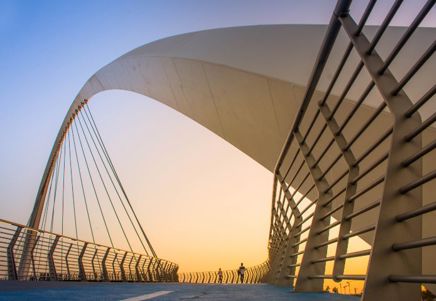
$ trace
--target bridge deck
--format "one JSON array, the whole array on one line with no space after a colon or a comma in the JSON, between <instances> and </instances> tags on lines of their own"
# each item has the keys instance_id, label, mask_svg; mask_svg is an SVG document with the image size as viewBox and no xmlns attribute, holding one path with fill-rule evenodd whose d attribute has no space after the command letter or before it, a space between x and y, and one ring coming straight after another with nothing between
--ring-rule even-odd
<instances>
[{"instance_id":1,"label":"bridge deck","mask_svg":"<svg viewBox=\"0 0 436 301\"><path fill-rule=\"evenodd\" d=\"M133 283L88 283L78 282L74 283L68 282L28 282L0 281L0 300L36 300L127 300L131 301L150 300L169 300L167 301L184 300L244 300L307 301L312 300L357 301L357 297L328 294L307 293L303 294L299 293L290 293L288 289L261 284L253 285L230 285L200 284L181 284L171 283L167 284Z\"/></svg>"}]
</instances>

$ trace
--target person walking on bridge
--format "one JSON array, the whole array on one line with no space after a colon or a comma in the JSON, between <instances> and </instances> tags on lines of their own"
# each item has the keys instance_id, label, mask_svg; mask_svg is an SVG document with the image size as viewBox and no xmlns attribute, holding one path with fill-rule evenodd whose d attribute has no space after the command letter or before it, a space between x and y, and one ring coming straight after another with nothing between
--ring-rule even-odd
<instances>
[{"instance_id":1,"label":"person walking on bridge","mask_svg":"<svg viewBox=\"0 0 436 301\"><path fill-rule=\"evenodd\" d=\"M222 283L223 279L223 273L220 267L217 274L218 274L218 283Z\"/></svg>"},{"instance_id":2,"label":"person walking on bridge","mask_svg":"<svg viewBox=\"0 0 436 301\"><path fill-rule=\"evenodd\" d=\"M243 264L242 262L238 270L238 275L241 282L242 283L244 283L244 276L246 269Z\"/></svg>"}]
</instances>

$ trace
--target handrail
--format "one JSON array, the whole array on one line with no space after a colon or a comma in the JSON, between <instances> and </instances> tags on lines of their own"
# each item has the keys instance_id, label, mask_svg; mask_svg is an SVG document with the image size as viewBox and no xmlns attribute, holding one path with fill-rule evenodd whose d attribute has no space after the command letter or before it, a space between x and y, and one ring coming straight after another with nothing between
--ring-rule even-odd
<instances>
[{"instance_id":1,"label":"handrail","mask_svg":"<svg viewBox=\"0 0 436 301\"><path fill-rule=\"evenodd\" d=\"M44 230L35 229L25 225L0 218L0 225L2 236L0 236L0 261L8 264L8 275L0 271L0 278L14 280L46 280L53 279L57 280L120 281L177 281L177 275L178 265L167 260L103 245ZM30 257L23 261L25 241L30 240L34 242ZM20 275L16 272L20 264L27 264L31 263L31 270L25 275ZM148 275L144 268L148 261L148 271L153 262L161 262L163 266L153 265L151 271L156 277Z\"/></svg>"}]
</instances>

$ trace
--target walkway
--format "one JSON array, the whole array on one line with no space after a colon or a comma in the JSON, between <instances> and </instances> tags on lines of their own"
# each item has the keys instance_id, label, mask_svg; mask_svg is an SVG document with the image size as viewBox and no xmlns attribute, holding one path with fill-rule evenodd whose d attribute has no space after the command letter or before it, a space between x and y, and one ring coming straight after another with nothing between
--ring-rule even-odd
<instances>
[{"instance_id":1,"label":"walkway","mask_svg":"<svg viewBox=\"0 0 436 301\"><path fill-rule=\"evenodd\" d=\"M254 285L219 285L211 284L207 285L197 284L182 284L172 283L166 284L134 283L86 283L78 282L74 283L68 282L24 282L0 281L0 301L6 300L10 301L19 300L30 300L34 301L45 300L121 300L132 301L151 300L156 301L199 300L221 301L228 300L245 300L304 301L308 301L312 300L321 301L356 301L360 299L355 297L326 294L305 293L307 294L290 293L287 289L262 284Z\"/></svg>"}]
</instances>

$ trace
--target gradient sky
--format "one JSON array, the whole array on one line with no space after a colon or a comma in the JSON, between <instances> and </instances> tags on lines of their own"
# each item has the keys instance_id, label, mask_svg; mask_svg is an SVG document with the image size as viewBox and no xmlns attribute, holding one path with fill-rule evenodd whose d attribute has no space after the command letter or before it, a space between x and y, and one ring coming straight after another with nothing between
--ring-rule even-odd
<instances>
[{"instance_id":1,"label":"gradient sky","mask_svg":"<svg viewBox=\"0 0 436 301\"><path fill-rule=\"evenodd\" d=\"M262 24L303 23L327 24L336 0L304 1L253 1L249 0L187 1L14 1L1 0L0 6L0 123L0 218L26 223L31 211L42 174L57 131L71 102L85 81L98 69L130 50L157 39L177 34L213 28ZM159 256L175 261L186 271L215 270L219 265L223 268L235 268L242 260L247 265L258 264L266 259L266 247L270 214L272 174L234 147L186 117L146 97L126 92L112 91L102 93L93 98L91 106L105 141L139 216ZM410 17L425 2L408 0L392 24L400 25L409 23ZM382 14L393 1L383 0L378 11ZM424 25L435 25L434 13L426 19ZM367 1L355 1L355 5L362 6ZM378 23L376 14L369 23Z\"/></svg>"}]
</instances>

